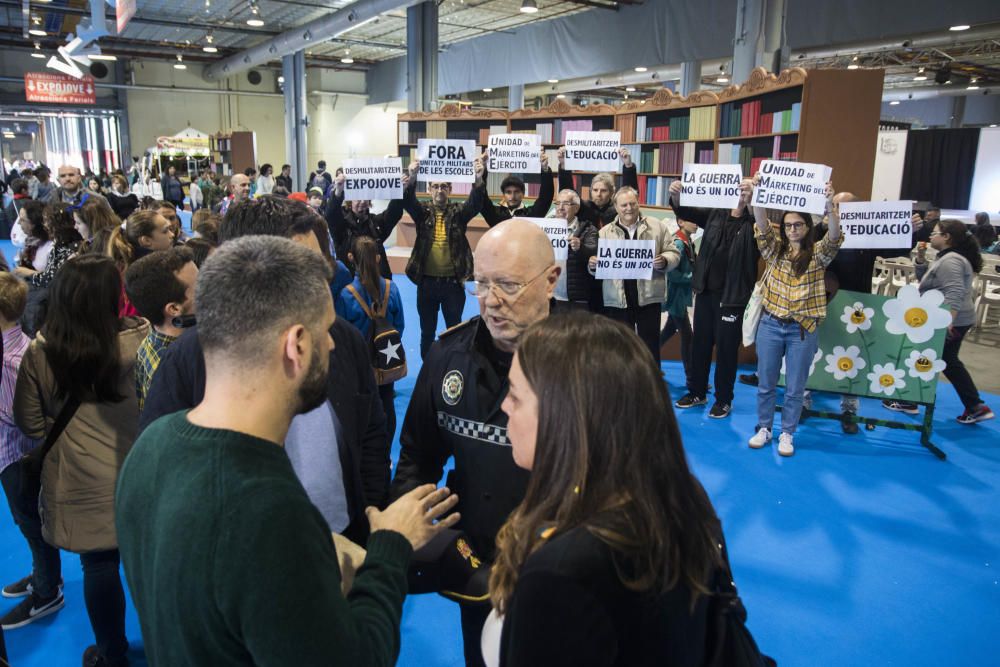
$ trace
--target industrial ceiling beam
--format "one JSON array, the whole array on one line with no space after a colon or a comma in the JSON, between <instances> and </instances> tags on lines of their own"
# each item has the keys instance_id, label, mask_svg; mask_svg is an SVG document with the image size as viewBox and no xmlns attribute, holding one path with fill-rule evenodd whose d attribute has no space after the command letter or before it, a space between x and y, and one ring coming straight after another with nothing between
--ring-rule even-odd
<instances>
[{"instance_id":1,"label":"industrial ceiling beam","mask_svg":"<svg viewBox=\"0 0 1000 667\"><path fill-rule=\"evenodd\" d=\"M382 13L417 4L418 0L360 0L316 20L286 31L262 43L223 60L205 70L204 77L208 80L215 80L237 74L253 67L326 41L376 18Z\"/></svg>"}]
</instances>

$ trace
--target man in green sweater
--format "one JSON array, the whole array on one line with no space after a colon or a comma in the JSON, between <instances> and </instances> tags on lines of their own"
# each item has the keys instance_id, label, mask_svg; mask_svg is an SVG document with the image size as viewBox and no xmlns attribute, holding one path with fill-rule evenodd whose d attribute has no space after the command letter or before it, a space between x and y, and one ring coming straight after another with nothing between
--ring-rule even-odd
<instances>
[{"instance_id":1,"label":"man in green sweater","mask_svg":"<svg viewBox=\"0 0 1000 667\"><path fill-rule=\"evenodd\" d=\"M163 417L148 427L137 441L121 469L116 496L118 538L127 579L139 615L147 657L151 665L297 665L393 665L399 652L399 628L410 553L459 520L455 513L434 523L456 505L457 497L425 484L383 510L367 509L371 530L367 554L346 598L341 591L341 571L327 522L310 502L282 446L292 417L323 405L332 340L328 332L335 318L327 279L328 267L320 255L283 238L252 236L226 243L204 266L195 296L206 369L205 397L195 408Z\"/></svg>"}]
</instances>

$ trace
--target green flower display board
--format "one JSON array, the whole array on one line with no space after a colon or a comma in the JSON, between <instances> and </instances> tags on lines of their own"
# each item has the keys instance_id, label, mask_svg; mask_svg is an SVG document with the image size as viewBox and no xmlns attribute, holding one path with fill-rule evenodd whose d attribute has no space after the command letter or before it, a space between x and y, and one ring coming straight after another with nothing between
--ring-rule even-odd
<instances>
[{"instance_id":1,"label":"green flower display board","mask_svg":"<svg viewBox=\"0 0 1000 667\"><path fill-rule=\"evenodd\" d=\"M893 297L846 291L840 291L828 306L827 317L819 329L818 349L813 361L807 389L881 399L889 399L934 404L938 374L946 367L941 357L946 331L951 322L950 312L943 305L943 294L935 289L921 295L915 285L906 285Z\"/></svg>"},{"instance_id":2,"label":"green flower display board","mask_svg":"<svg viewBox=\"0 0 1000 667\"><path fill-rule=\"evenodd\" d=\"M827 316L819 329L818 348L812 362L806 387L811 390L864 397L914 402L925 406L922 423L898 422L885 419L886 414L875 417L854 416L853 421L866 424L870 430L878 426L921 432L920 442L937 457L944 459L946 455L930 441L938 374L947 366L941 358L947 329L951 323L951 314L943 304L943 293L934 289L921 295L915 285L906 285L893 297L841 290L828 305ZM809 409L807 414L842 421L842 414ZM779 382L784 385L784 361Z\"/></svg>"}]
</instances>

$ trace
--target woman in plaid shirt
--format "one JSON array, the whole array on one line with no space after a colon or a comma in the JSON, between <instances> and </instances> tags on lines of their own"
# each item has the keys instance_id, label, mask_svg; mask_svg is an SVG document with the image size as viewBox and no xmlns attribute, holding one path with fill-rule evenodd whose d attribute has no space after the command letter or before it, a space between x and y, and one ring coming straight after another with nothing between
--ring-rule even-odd
<instances>
[{"instance_id":1,"label":"woman in plaid shirt","mask_svg":"<svg viewBox=\"0 0 1000 667\"><path fill-rule=\"evenodd\" d=\"M793 438L801 414L804 389L817 347L819 325L825 317L827 304L824 279L825 269L832 261L843 242L838 211L832 206L833 190L829 182L826 189L829 230L823 239L815 242L816 232L811 214L792 211L783 211L777 233L768 222L765 209L754 206L755 234L762 258L767 262L771 277L763 285L763 310L756 337L759 382L758 387L758 417L757 432L749 441L750 448L761 448L771 442L776 400L776 387L784 358L786 388L783 406L778 451L783 457L794 454Z\"/></svg>"}]
</instances>

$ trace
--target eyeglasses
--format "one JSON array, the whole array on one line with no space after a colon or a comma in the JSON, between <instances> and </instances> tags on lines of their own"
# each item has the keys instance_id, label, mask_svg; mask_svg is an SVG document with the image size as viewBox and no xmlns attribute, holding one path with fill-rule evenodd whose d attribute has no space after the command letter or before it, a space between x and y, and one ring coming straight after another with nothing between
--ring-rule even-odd
<instances>
[{"instance_id":1,"label":"eyeglasses","mask_svg":"<svg viewBox=\"0 0 1000 667\"><path fill-rule=\"evenodd\" d=\"M541 272L526 282L522 283L510 281L495 281L497 282L476 280L468 291L474 296L482 298L486 298L494 287L505 297L509 297L512 302L518 296L532 283L551 269L553 265L550 265Z\"/></svg>"},{"instance_id":2,"label":"eyeglasses","mask_svg":"<svg viewBox=\"0 0 1000 667\"><path fill-rule=\"evenodd\" d=\"M944 235L944 233L936 230L934 230L930 232L929 236L940 236Z\"/></svg>"},{"instance_id":3,"label":"eyeglasses","mask_svg":"<svg viewBox=\"0 0 1000 667\"><path fill-rule=\"evenodd\" d=\"M804 228L806 226L805 223L799 222L794 223L784 223L784 228L787 230L796 230Z\"/></svg>"},{"instance_id":4,"label":"eyeglasses","mask_svg":"<svg viewBox=\"0 0 1000 667\"><path fill-rule=\"evenodd\" d=\"M448 184L430 184L428 190L450 190L451 186Z\"/></svg>"}]
</instances>

